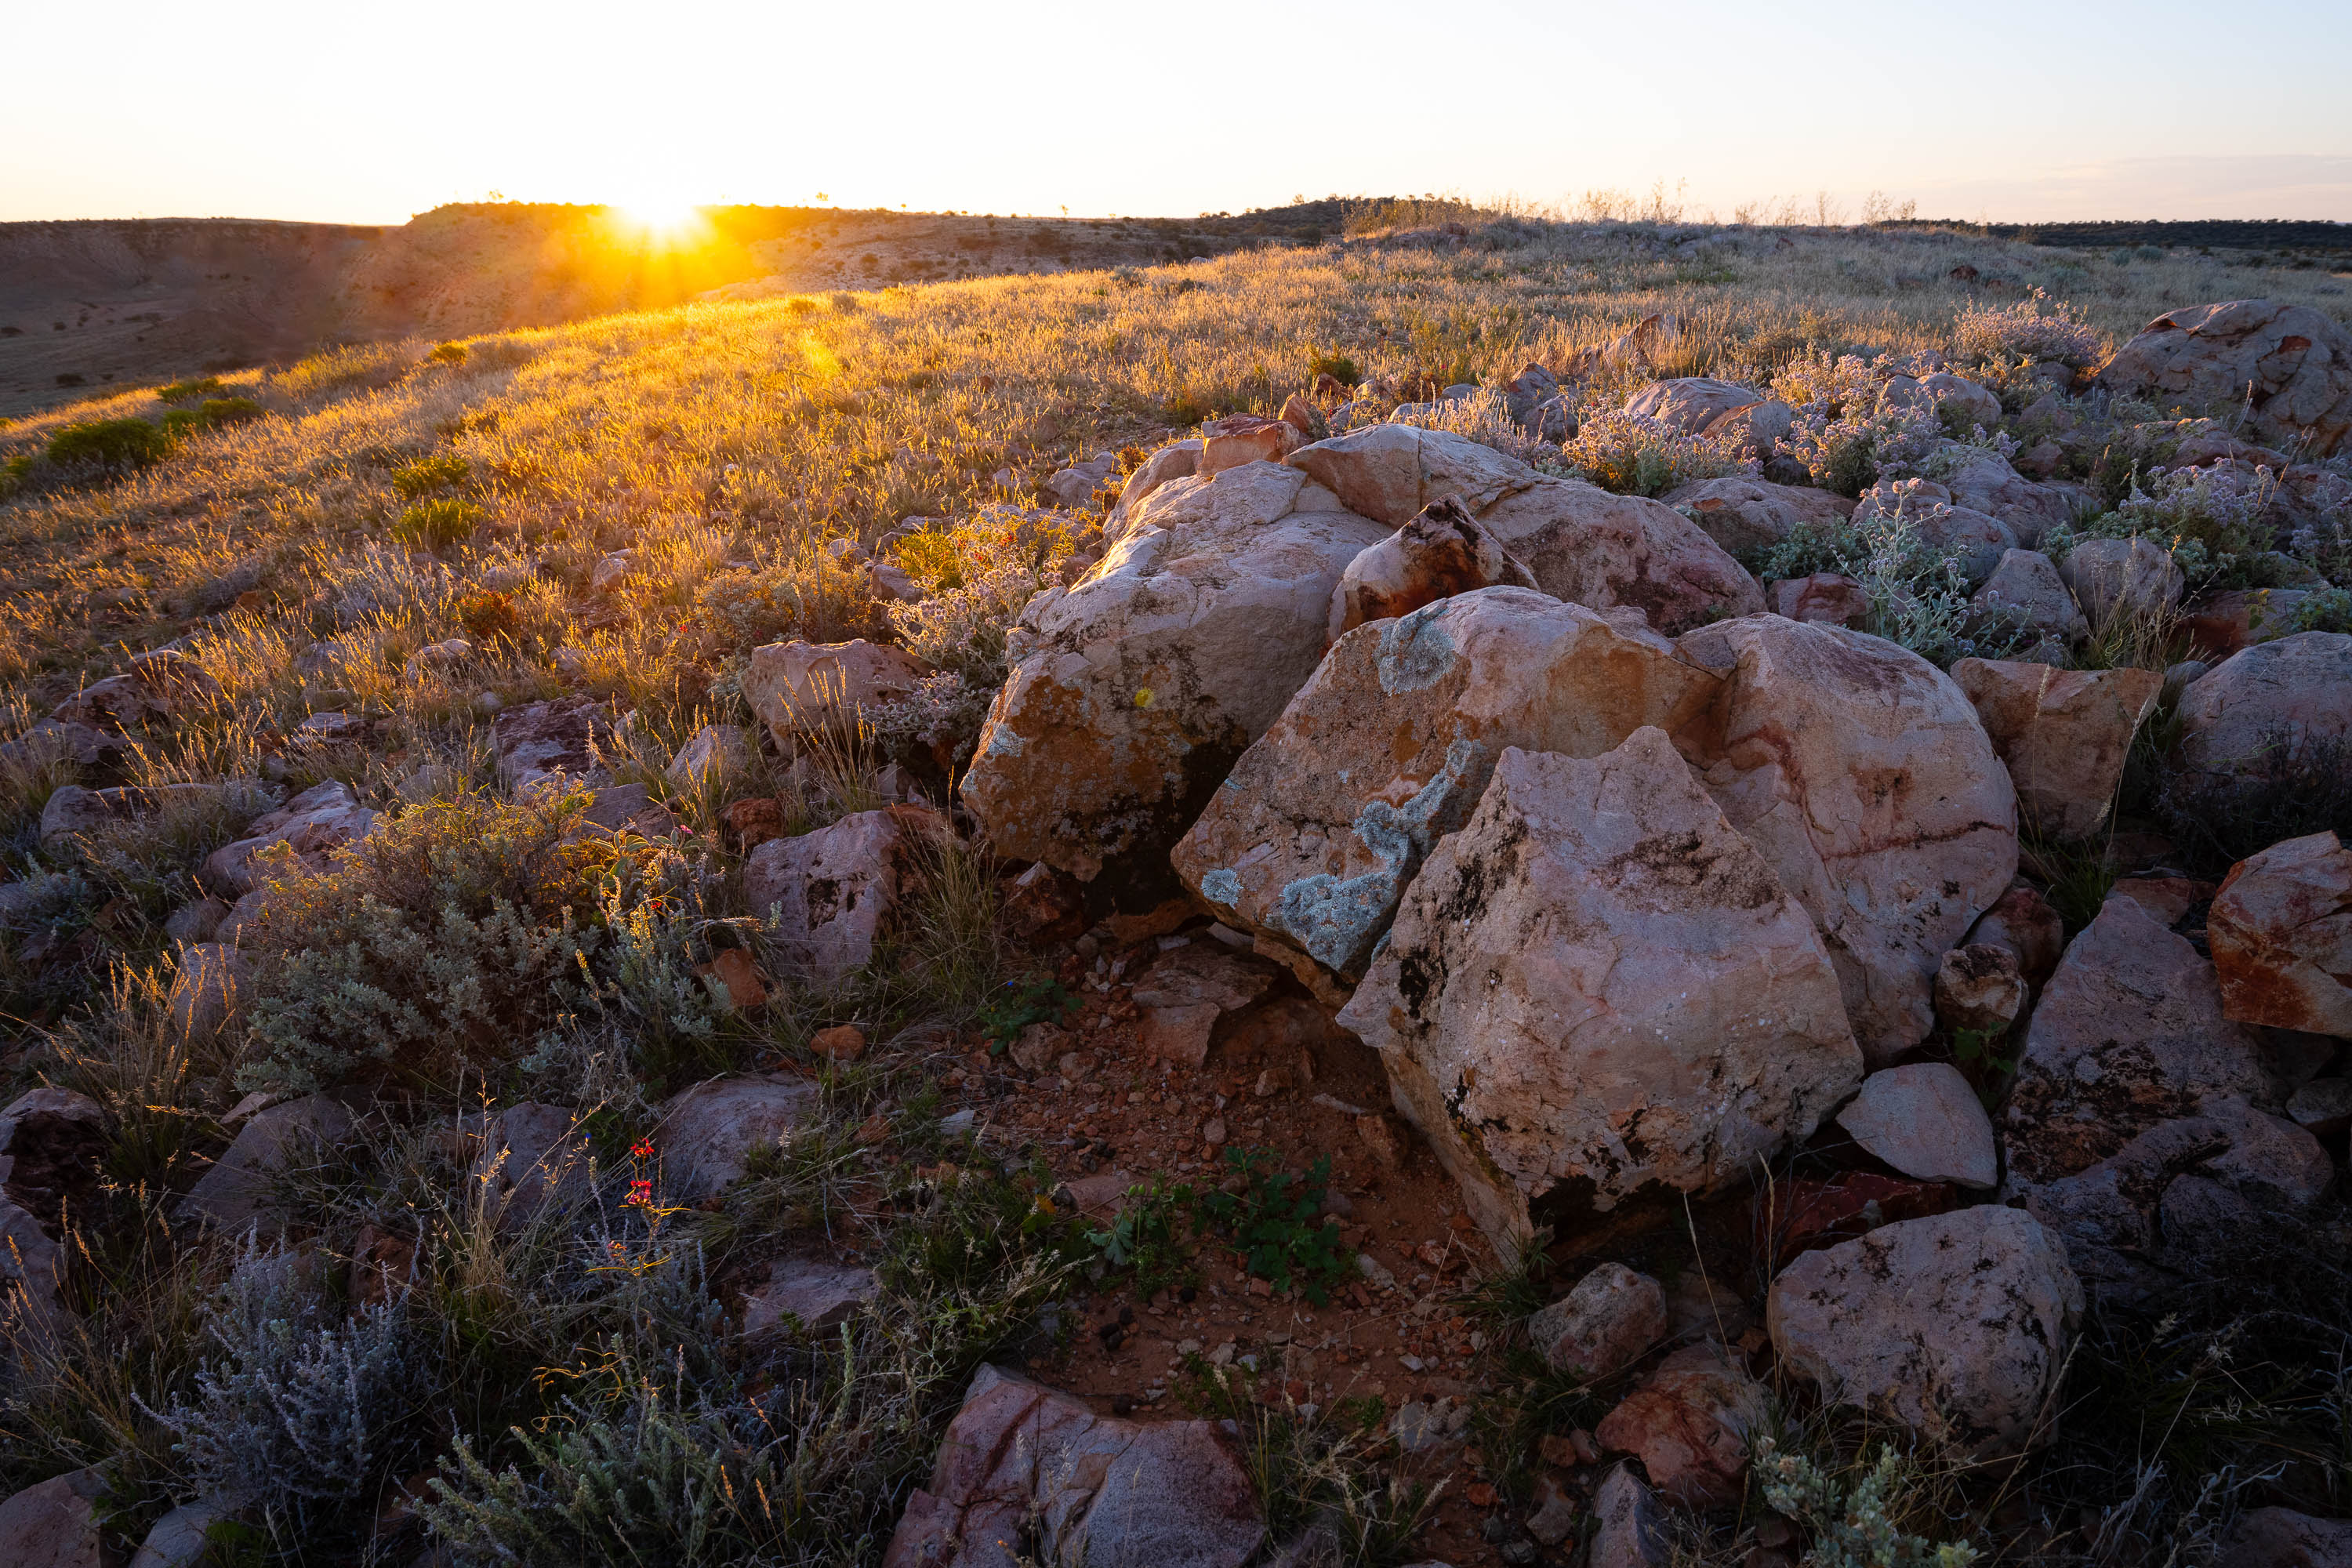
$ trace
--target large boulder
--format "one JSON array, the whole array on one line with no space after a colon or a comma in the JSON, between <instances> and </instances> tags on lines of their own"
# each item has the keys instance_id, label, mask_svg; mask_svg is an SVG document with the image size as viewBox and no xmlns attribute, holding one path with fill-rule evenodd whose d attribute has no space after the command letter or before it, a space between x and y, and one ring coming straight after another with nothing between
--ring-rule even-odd
<instances>
[{"instance_id":1,"label":"large boulder","mask_svg":"<svg viewBox=\"0 0 2352 1568\"><path fill-rule=\"evenodd\" d=\"M1806 1134L1859 1082L1861 1065L1828 956L1811 922L1716 805L1663 731L1646 727L1596 760L1506 748L1469 822L1439 843L1404 897L1391 936L1339 1021L1381 1052L1398 1109L1419 1126L1464 1193L1472 1215L1501 1250L1520 1246L1541 1218L1572 1221L1652 1193L1708 1193L1748 1179L1759 1158Z\"/></svg>"},{"instance_id":2,"label":"large boulder","mask_svg":"<svg viewBox=\"0 0 2352 1568\"><path fill-rule=\"evenodd\" d=\"M1885 1225L1858 1238L1802 1255L1775 1279L1768 1297L1768 1326L1781 1366L1820 1385L1825 1403L1858 1407L1981 1460L2013 1456L2051 1435L2056 1390L2084 1298L2062 1241L2033 1218L2014 1209L1988 1205Z\"/></svg>"},{"instance_id":3,"label":"large boulder","mask_svg":"<svg viewBox=\"0 0 2352 1568\"><path fill-rule=\"evenodd\" d=\"M1822 529L1851 515L1855 504L1824 489L1780 485L1755 479L1733 476L1696 481L1681 486L1660 496L1661 502L1687 515L1723 549L1738 556L1759 552L1785 541L1801 524Z\"/></svg>"},{"instance_id":4,"label":"large boulder","mask_svg":"<svg viewBox=\"0 0 2352 1568\"><path fill-rule=\"evenodd\" d=\"M2352 1038L2352 856L2331 831L2276 844L2232 868L2211 903L2206 929L2221 991L2223 1016L2232 1021Z\"/></svg>"},{"instance_id":5,"label":"large boulder","mask_svg":"<svg viewBox=\"0 0 2352 1568\"><path fill-rule=\"evenodd\" d=\"M2233 1098L2262 1105L2277 1098L2257 1036L2224 1018L2213 964L2129 897L2109 897L2093 923L2072 942L2032 1015L2006 1111L2011 1180L2039 1184L2071 1175L2116 1152L2129 1140L2159 1122L2192 1113L2210 1099Z\"/></svg>"},{"instance_id":6,"label":"large boulder","mask_svg":"<svg viewBox=\"0 0 2352 1568\"><path fill-rule=\"evenodd\" d=\"M833 645L788 640L754 648L740 685L747 704L782 745L796 736L848 721L856 713L907 698L933 669L930 666L895 647L856 639Z\"/></svg>"},{"instance_id":7,"label":"large boulder","mask_svg":"<svg viewBox=\"0 0 2352 1568\"><path fill-rule=\"evenodd\" d=\"M1535 589L1536 582L1526 567L1511 556L1456 498L1448 496L1424 509L1396 533L1360 552L1348 566L1333 594L1328 633L1332 641L1366 622L1399 617L1440 599L1489 586L1507 585Z\"/></svg>"},{"instance_id":8,"label":"large boulder","mask_svg":"<svg viewBox=\"0 0 2352 1568\"><path fill-rule=\"evenodd\" d=\"M360 805L349 784L328 779L247 825L245 837L213 852L197 870L196 880L208 889L232 900L255 891L264 875L262 853L282 844L290 849L302 868L321 870L339 850L365 837L378 823L378 813Z\"/></svg>"},{"instance_id":9,"label":"large boulder","mask_svg":"<svg viewBox=\"0 0 2352 1568\"><path fill-rule=\"evenodd\" d=\"M994 702L961 791L1000 853L1047 864L1092 882L1108 865L1133 868L1121 890L1148 907L1168 890L1160 856L1195 818L1241 752L1272 723L1321 660L1332 593L1349 563L1421 510L1384 523L1353 513L1299 468L1254 462L1209 477L1178 479L1158 488L1131 512L1128 531L1074 587L1044 593L1025 609L1012 642L1018 662Z\"/></svg>"},{"instance_id":10,"label":"large boulder","mask_svg":"<svg viewBox=\"0 0 2352 1568\"><path fill-rule=\"evenodd\" d=\"M2046 836L2065 839L2086 838L2105 823L2120 784L2135 732L2155 706L2164 680L2160 671L2125 667L2100 670L2062 670L2044 664L1966 658L1952 666L1951 677L1967 694L2017 788L2020 821Z\"/></svg>"},{"instance_id":11,"label":"large boulder","mask_svg":"<svg viewBox=\"0 0 2352 1568\"><path fill-rule=\"evenodd\" d=\"M1486 788L1495 760L1507 746L1589 758L1611 750L1644 724L1674 730L1691 722L1713 698L1720 680L1678 658L1672 645L1621 612L1612 617L1523 588L1496 587L1459 595L1343 637L1273 727L1250 748L1172 854L1177 874L1229 924L1300 950L1339 975L1357 977L1435 840L1462 825Z\"/></svg>"},{"instance_id":12,"label":"large boulder","mask_svg":"<svg viewBox=\"0 0 2352 1568\"><path fill-rule=\"evenodd\" d=\"M2187 687L2178 703L2183 760L2200 769L2230 773L2263 764L2277 748L2295 748L2312 742L2340 742L2352 731L2352 635L2308 632L2250 647L2233 655Z\"/></svg>"},{"instance_id":13,"label":"large boulder","mask_svg":"<svg viewBox=\"0 0 2352 1568\"><path fill-rule=\"evenodd\" d=\"M1932 408L1944 419L1994 431L2000 427L2003 411L1999 396L1979 384L1950 373L1938 371L1921 377L1900 374L1890 377L1881 387L1878 407L1923 406Z\"/></svg>"},{"instance_id":14,"label":"large boulder","mask_svg":"<svg viewBox=\"0 0 2352 1568\"><path fill-rule=\"evenodd\" d=\"M0 1564L7 1568L100 1568L110 1560L104 1550L100 1510L109 1489L105 1476L98 1468L86 1468L56 1476L19 1491L0 1502Z\"/></svg>"},{"instance_id":15,"label":"large boulder","mask_svg":"<svg viewBox=\"0 0 2352 1568\"><path fill-rule=\"evenodd\" d=\"M1547 478L1502 498L1479 514L1488 530L1531 572L1542 591L1599 610L1625 605L1642 610L1659 631L1673 635L1719 617L1755 615L1764 609L1760 586L1718 543L1674 508L1639 497L1614 494L1579 480Z\"/></svg>"},{"instance_id":16,"label":"large boulder","mask_svg":"<svg viewBox=\"0 0 2352 1568\"><path fill-rule=\"evenodd\" d=\"M892 931L903 900L922 875L919 855L953 836L946 817L928 807L900 805L853 814L804 836L767 840L752 851L743 868L744 893L755 915L778 921L772 938L790 962L818 984L830 985L873 960L877 944Z\"/></svg>"},{"instance_id":17,"label":"large boulder","mask_svg":"<svg viewBox=\"0 0 2352 1568\"><path fill-rule=\"evenodd\" d=\"M2029 480L1995 452L1965 447L1951 454L1958 459L1941 481L1954 505L1991 516L2010 527L2023 548L2035 548L2051 527L2074 521L2079 508L2066 490Z\"/></svg>"},{"instance_id":18,"label":"large boulder","mask_svg":"<svg viewBox=\"0 0 2352 1568\"><path fill-rule=\"evenodd\" d=\"M1705 627L1678 639L1677 652L1727 678L1707 736L1697 745L1710 794L1819 927L1843 989L1855 1036L1873 1065L1885 1065L1925 1038L1932 1026L1931 989L1943 955L2006 889L2018 864L2014 790L1966 696L1949 678L1911 651L1860 632L1760 616Z\"/></svg>"},{"instance_id":19,"label":"large boulder","mask_svg":"<svg viewBox=\"0 0 2352 1568\"><path fill-rule=\"evenodd\" d=\"M882 1560L884 1568L1014 1568L1025 1562L1109 1568L1244 1568L1266 1540L1249 1473L1213 1422L1197 1419L1147 1424L1099 1416L1076 1397L983 1364L945 1436L926 1487L915 1489Z\"/></svg>"},{"instance_id":20,"label":"large boulder","mask_svg":"<svg viewBox=\"0 0 2352 1568\"><path fill-rule=\"evenodd\" d=\"M2061 575L2092 628L2101 627L2119 616L2158 614L2179 604L2185 583L2184 574L2167 551L2148 537L2135 535L2128 539L2095 538L2076 544L2060 565Z\"/></svg>"},{"instance_id":21,"label":"large boulder","mask_svg":"<svg viewBox=\"0 0 2352 1568\"><path fill-rule=\"evenodd\" d=\"M1627 413L1663 423L1685 433L1697 433L1724 415L1760 403L1764 395L1741 384L1706 377L1681 377L1656 381L1636 391L1624 405Z\"/></svg>"},{"instance_id":22,"label":"large boulder","mask_svg":"<svg viewBox=\"0 0 2352 1568\"><path fill-rule=\"evenodd\" d=\"M2088 626L2059 571L2048 556L2033 550L2015 549L2005 551L1990 574L1970 597L1971 608L1990 617L1998 617L2014 626L2034 651L2059 654L2088 634Z\"/></svg>"},{"instance_id":23,"label":"large boulder","mask_svg":"<svg viewBox=\"0 0 2352 1568\"><path fill-rule=\"evenodd\" d=\"M2156 319L2121 348L2098 374L2102 384L2168 405L2186 403L2221 410L2252 406L2259 427L2290 441L2300 441L2315 458L2337 452L2352 427L2352 332L2316 308L2266 300L2247 300L2186 307Z\"/></svg>"},{"instance_id":24,"label":"large boulder","mask_svg":"<svg viewBox=\"0 0 2352 1568\"><path fill-rule=\"evenodd\" d=\"M1128 516L1153 492L1173 479L1192 477L1197 471L1205 442L1196 436L1162 447L1126 478L1118 500L1102 527L1106 542L1112 542L1124 533Z\"/></svg>"}]
</instances>

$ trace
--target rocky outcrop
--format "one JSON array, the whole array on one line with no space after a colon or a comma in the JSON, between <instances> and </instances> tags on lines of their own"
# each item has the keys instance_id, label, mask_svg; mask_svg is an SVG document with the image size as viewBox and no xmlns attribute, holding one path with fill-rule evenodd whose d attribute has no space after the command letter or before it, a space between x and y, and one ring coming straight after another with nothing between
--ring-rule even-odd
<instances>
[{"instance_id":1,"label":"rocky outcrop","mask_svg":"<svg viewBox=\"0 0 2352 1568\"><path fill-rule=\"evenodd\" d=\"M1202 426L1203 447L1194 472L1207 477L1253 462L1279 462L1302 443L1304 433L1296 426L1285 420L1247 414L1239 414L1211 421Z\"/></svg>"},{"instance_id":2,"label":"rocky outcrop","mask_svg":"<svg viewBox=\"0 0 2352 1568\"><path fill-rule=\"evenodd\" d=\"M1520 588L1491 588L1460 595L1343 637L1268 731L1246 752L1172 854L1177 873L1226 923L1293 947L1345 977L1360 975L1405 888L1437 839L1462 824L1486 787L1495 760L1507 746L1589 758L1612 749L1643 724L1675 729L1694 721L1715 695L1718 679L1681 660L1667 641L1630 622Z\"/></svg>"},{"instance_id":3,"label":"rocky outcrop","mask_svg":"<svg viewBox=\"0 0 2352 1568\"><path fill-rule=\"evenodd\" d=\"M1829 491L1812 488L1785 486L1750 478L1725 477L1685 484L1660 496L1661 502L1687 515L1722 548L1737 556L1751 555L1784 542L1801 524L1824 528L1852 514L1853 503Z\"/></svg>"},{"instance_id":4,"label":"rocky outcrop","mask_svg":"<svg viewBox=\"0 0 2352 1568\"><path fill-rule=\"evenodd\" d=\"M2120 784L2135 732L2156 704L2164 679L2158 671L2126 667L2099 670L2062 670L2042 664L1966 658L1952 666L1952 678L1968 695L2016 787L2021 825L2059 839L2086 838L2105 823Z\"/></svg>"},{"instance_id":5,"label":"rocky outcrop","mask_svg":"<svg viewBox=\"0 0 2352 1568\"><path fill-rule=\"evenodd\" d=\"M1709 1192L1746 1179L1756 1159L1808 1132L1860 1079L1860 1063L1828 959L1811 922L1708 796L1661 731L1646 727L1597 760L1505 749L1478 806L1460 831L1441 841L1407 892L1389 940L1339 1020L1381 1052L1398 1109L1417 1124L1463 1191L1473 1216L1501 1249L1521 1244L1539 1215L1570 1220L1651 1192Z\"/></svg>"},{"instance_id":6,"label":"rocky outcrop","mask_svg":"<svg viewBox=\"0 0 2352 1568\"><path fill-rule=\"evenodd\" d=\"M2352 635L2308 632L2250 647L2228 658L2185 688L2179 703L2182 758L2195 768L2225 773L2260 767L2311 741L2340 742L2352 733Z\"/></svg>"},{"instance_id":7,"label":"rocky outcrop","mask_svg":"<svg viewBox=\"0 0 2352 1568\"><path fill-rule=\"evenodd\" d=\"M2222 1015L2232 1021L2352 1038L2352 856L2331 831L2278 843L2232 868L2211 903L2206 931L2220 985Z\"/></svg>"},{"instance_id":8,"label":"rocky outcrop","mask_svg":"<svg viewBox=\"0 0 2352 1568\"><path fill-rule=\"evenodd\" d=\"M808 731L850 721L855 714L907 698L933 668L899 648L857 638L845 643L821 645L792 640L754 648L740 684L745 701L782 746Z\"/></svg>"},{"instance_id":9,"label":"rocky outcrop","mask_svg":"<svg viewBox=\"0 0 2352 1568\"><path fill-rule=\"evenodd\" d=\"M1394 534L1355 556L1334 591L1328 632L1332 641L1366 622L1398 617L1440 599L1498 584L1535 589L1533 574L1507 552L1457 499L1449 496L1425 509Z\"/></svg>"},{"instance_id":10,"label":"rocky outcrop","mask_svg":"<svg viewBox=\"0 0 2352 1568\"><path fill-rule=\"evenodd\" d=\"M1707 737L1691 749L1703 759L1707 787L1734 827L1755 846L1785 889L1814 918L1840 978L1856 1038L1873 1064L1885 1064L1928 1035L1932 984L1942 957L2007 888L2018 864L2014 790L1963 691L1926 659L1881 639L1843 629L1764 616L1714 625L1679 638L1676 652L1726 678Z\"/></svg>"},{"instance_id":11,"label":"rocky outcrop","mask_svg":"<svg viewBox=\"0 0 2352 1568\"><path fill-rule=\"evenodd\" d=\"M2217 410L2252 406L2259 426L2292 441L2300 440L2315 458L2337 452L2352 427L2352 332L2317 309L2266 300L2249 300L2180 308L2157 319L2118 351L2098 374L2103 386L2149 397L2162 405L2207 405Z\"/></svg>"},{"instance_id":12,"label":"rocky outcrop","mask_svg":"<svg viewBox=\"0 0 2352 1568\"><path fill-rule=\"evenodd\" d=\"M952 829L941 814L922 806L895 805L855 814L801 837L770 839L752 851L742 870L745 896L753 912L778 921L771 938L789 962L819 985L831 985L873 960L877 944L893 931L903 900L922 876L922 853L952 838Z\"/></svg>"},{"instance_id":13,"label":"rocky outcrop","mask_svg":"<svg viewBox=\"0 0 2352 1568\"><path fill-rule=\"evenodd\" d=\"M1859 1238L1802 1255L1774 1280L1768 1298L1769 1331L1783 1367L1819 1384L1825 1403L1856 1406L1979 1459L2009 1457L2048 1438L2066 1349L2084 1303L2064 1245L2032 1217L2017 1210L1989 1205L1886 1225Z\"/></svg>"},{"instance_id":14,"label":"rocky outcrop","mask_svg":"<svg viewBox=\"0 0 2352 1568\"><path fill-rule=\"evenodd\" d=\"M944 1437L927 1486L915 1489L882 1560L884 1568L1013 1568L1018 1562L1088 1564L1090 1568L1244 1568L1266 1539L1248 1474L1213 1424L1203 1419L1148 1424L1097 1416L1078 1399L983 1364Z\"/></svg>"},{"instance_id":15,"label":"rocky outcrop","mask_svg":"<svg viewBox=\"0 0 2352 1568\"><path fill-rule=\"evenodd\" d=\"M994 702L961 792L1001 854L1049 864L1091 882L1109 865L1133 872L1117 881L1142 908L1171 891L1160 858L1194 819L1241 752L1265 730L1321 660L1332 593L1349 562L1421 510L1383 524L1341 509L1339 500L1299 468L1259 463L1161 485L1131 513L1128 533L1073 588L1050 590L1030 604L1013 635L1014 668Z\"/></svg>"},{"instance_id":16,"label":"rocky outcrop","mask_svg":"<svg viewBox=\"0 0 2352 1568\"><path fill-rule=\"evenodd\" d=\"M1952 1183L1980 1189L1996 1187L2000 1176L1993 1125L1974 1089L1958 1069L1947 1062L1906 1064L1874 1073L1864 1080L1860 1094L1837 1115L1837 1122L1865 1151L1904 1175L1921 1181Z\"/></svg>"}]
</instances>

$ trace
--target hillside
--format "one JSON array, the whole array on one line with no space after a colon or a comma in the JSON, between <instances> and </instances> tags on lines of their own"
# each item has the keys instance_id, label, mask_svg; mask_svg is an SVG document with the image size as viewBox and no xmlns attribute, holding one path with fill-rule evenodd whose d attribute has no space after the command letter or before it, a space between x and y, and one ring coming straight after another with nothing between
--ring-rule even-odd
<instances>
[{"instance_id":1,"label":"hillside","mask_svg":"<svg viewBox=\"0 0 2352 1568\"><path fill-rule=\"evenodd\" d=\"M47 237L25 299L90 298L89 343L196 320L251 271L255 320L364 341L166 387L162 372L0 425L0 1495L89 1564L207 1527L243 1561L886 1565L1044 1562L1785 1567L1808 1560L2145 1568L2352 1533L2343 1353L2352 1349L2352 297L2327 269L1937 230L1732 228L1392 210L1394 227L1317 205L1183 224L722 210L691 260L609 247L579 214L453 208L383 232L256 226L184 274L95 227Z\"/></svg>"}]
</instances>

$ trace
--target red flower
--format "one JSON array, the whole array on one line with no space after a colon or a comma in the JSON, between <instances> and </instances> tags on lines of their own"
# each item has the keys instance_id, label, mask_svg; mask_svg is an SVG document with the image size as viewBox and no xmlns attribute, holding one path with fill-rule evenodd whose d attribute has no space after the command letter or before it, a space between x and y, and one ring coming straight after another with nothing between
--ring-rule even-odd
<instances>
[{"instance_id":1,"label":"red flower","mask_svg":"<svg viewBox=\"0 0 2352 1568\"><path fill-rule=\"evenodd\" d=\"M651 1158L655 1152L654 1147L648 1139L641 1139L631 1146L630 1152L633 1157L640 1160Z\"/></svg>"},{"instance_id":2,"label":"red flower","mask_svg":"<svg viewBox=\"0 0 2352 1568\"><path fill-rule=\"evenodd\" d=\"M650 1207L652 1203L652 1184L648 1178L631 1181L629 1194L625 1201L626 1205L631 1205Z\"/></svg>"}]
</instances>

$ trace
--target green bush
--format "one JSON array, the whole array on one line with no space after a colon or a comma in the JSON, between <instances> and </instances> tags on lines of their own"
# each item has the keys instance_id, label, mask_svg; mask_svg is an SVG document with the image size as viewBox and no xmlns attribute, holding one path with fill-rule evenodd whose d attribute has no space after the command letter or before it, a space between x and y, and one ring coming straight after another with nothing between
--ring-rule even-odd
<instances>
[{"instance_id":1,"label":"green bush","mask_svg":"<svg viewBox=\"0 0 2352 1568\"><path fill-rule=\"evenodd\" d=\"M1326 1196L1330 1169L1329 1155L1319 1156L1303 1176L1281 1170L1272 1151L1226 1148L1223 1160L1239 1192L1220 1190L1202 1194L1196 1215L1202 1225L1223 1232L1232 1246L1244 1255L1247 1272L1284 1290L1295 1286L1317 1306L1328 1301L1329 1287L1346 1279L1350 1269L1351 1257L1339 1244L1337 1219L1318 1216Z\"/></svg>"},{"instance_id":2,"label":"green bush","mask_svg":"<svg viewBox=\"0 0 2352 1568\"><path fill-rule=\"evenodd\" d=\"M197 409L173 409L163 416L161 427L172 439L210 429L246 422L260 417L264 411L258 403L248 397L205 399Z\"/></svg>"},{"instance_id":3,"label":"green bush","mask_svg":"<svg viewBox=\"0 0 2352 1568\"><path fill-rule=\"evenodd\" d=\"M428 354L427 359L433 363L463 363L469 355L465 344L452 342L440 344Z\"/></svg>"},{"instance_id":4,"label":"green bush","mask_svg":"<svg viewBox=\"0 0 2352 1568\"><path fill-rule=\"evenodd\" d=\"M415 500L435 490L457 487L470 477L470 465L465 458L453 454L444 454L404 466L391 473L392 483L404 499Z\"/></svg>"},{"instance_id":5,"label":"green bush","mask_svg":"<svg viewBox=\"0 0 2352 1568\"><path fill-rule=\"evenodd\" d=\"M175 404L192 402L212 396L226 390L223 383L218 376L206 376L170 384L159 389L156 395L162 402Z\"/></svg>"},{"instance_id":6,"label":"green bush","mask_svg":"<svg viewBox=\"0 0 2352 1568\"><path fill-rule=\"evenodd\" d=\"M155 424L133 417L67 426L52 436L46 453L50 462L63 466L90 465L118 470L143 468L163 459L172 448L172 434Z\"/></svg>"},{"instance_id":7,"label":"green bush","mask_svg":"<svg viewBox=\"0 0 2352 1568\"><path fill-rule=\"evenodd\" d=\"M414 547L437 551L470 538L488 519L487 510L472 502L441 498L405 508L394 526L394 537Z\"/></svg>"}]
</instances>

